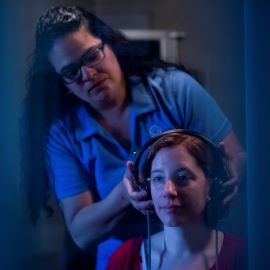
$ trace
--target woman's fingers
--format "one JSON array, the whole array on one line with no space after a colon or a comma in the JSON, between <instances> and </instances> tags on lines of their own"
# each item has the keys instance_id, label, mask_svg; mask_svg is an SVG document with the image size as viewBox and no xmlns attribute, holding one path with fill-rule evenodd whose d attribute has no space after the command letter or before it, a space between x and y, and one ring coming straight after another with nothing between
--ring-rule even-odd
<instances>
[{"instance_id":1,"label":"woman's fingers","mask_svg":"<svg viewBox=\"0 0 270 270\"><path fill-rule=\"evenodd\" d=\"M127 165L126 163L127 168L124 176L123 181L127 191L130 203L132 204L134 208L135 208L142 213L146 214L148 210L150 213L154 212L153 204L152 200L148 200L148 195L146 191L140 188L140 187L135 181L133 173L134 165L132 161L127 161Z\"/></svg>"},{"instance_id":2,"label":"woman's fingers","mask_svg":"<svg viewBox=\"0 0 270 270\"><path fill-rule=\"evenodd\" d=\"M236 185L232 188L232 192L228 193L230 194L224 198L223 203L225 205L229 204L233 199L237 196L239 188L238 185ZM226 188L228 188L227 186Z\"/></svg>"}]
</instances>

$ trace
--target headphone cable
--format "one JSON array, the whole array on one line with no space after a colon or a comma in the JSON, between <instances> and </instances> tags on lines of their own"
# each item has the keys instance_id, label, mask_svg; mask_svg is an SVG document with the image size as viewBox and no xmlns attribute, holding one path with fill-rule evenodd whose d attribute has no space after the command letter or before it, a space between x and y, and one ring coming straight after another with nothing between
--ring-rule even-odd
<instances>
[{"instance_id":1,"label":"headphone cable","mask_svg":"<svg viewBox=\"0 0 270 270\"><path fill-rule=\"evenodd\" d=\"M148 208L146 211L147 225L147 239L146 243L147 241L146 254L147 252L146 257L146 262L147 270L151 270L151 232L150 215Z\"/></svg>"},{"instance_id":2,"label":"headphone cable","mask_svg":"<svg viewBox=\"0 0 270 270\"><path fill-rule=\"evenodd\" d=\"M216 226L215 231L215 249L216 265L216 270L219 270L219 260L218 256L219 258L218 249L218 230Z\"/></svg>"}]
</instances>

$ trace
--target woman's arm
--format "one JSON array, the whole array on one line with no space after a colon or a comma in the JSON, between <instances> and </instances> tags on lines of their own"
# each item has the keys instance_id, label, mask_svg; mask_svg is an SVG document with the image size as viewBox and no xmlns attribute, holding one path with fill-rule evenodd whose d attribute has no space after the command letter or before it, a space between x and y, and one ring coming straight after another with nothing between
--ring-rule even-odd
<instances>
[{"instance_id":1,"label":"woman's arm","mask_svg":"<svg viewBox=\"0 0 270 270\"><path fill-rule=\"evenodd\" d=\"M89 247L98 243L104 239L109 235L111 235L119 222L125 214L129 203L123 183L120 183L115 187L107 197L100 201L95 202L93 195L90 191L86 191L74 196L61 200L60 206L64 214L65 220L70 233L73 239L78 246L83 249L87 249Z\"/></svg>"}]
</instances>

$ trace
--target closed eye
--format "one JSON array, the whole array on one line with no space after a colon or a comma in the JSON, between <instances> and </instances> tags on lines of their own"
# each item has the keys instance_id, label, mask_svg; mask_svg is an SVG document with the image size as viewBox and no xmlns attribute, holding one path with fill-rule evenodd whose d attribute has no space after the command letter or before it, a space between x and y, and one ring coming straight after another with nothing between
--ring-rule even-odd
<instances>
[{"instance_id":1,"label":"closed eye","mask_svg":"<svg viewBox=\"0 0 270 270\"><path fill-rule=\"evenodd\" d=\"M79 68L78 65L72 64L74 65L70 65L66 67L62 70L60 74L62 77L66 77L69 78L75 76L78 72Z\"/></svg>"},{"instance_id":2,"label":"closed eye","mask_svg":"<svg viewBox=\"0 0 270 270\"><path fill-rule=\"evenodd\" d=\"M92 48L85 53L82 58L82 64L87 65L85 66L93 67L100 63L104 57L103 48L103 43L100 44L94 48Z\"/></svg>"},{"instance_id":3,"label":"closed eye","mask_svg":"<svg viewBox=\"0 0 270 270\"><path fill-rule=\"evenodd\" d=\"M99 53L96 49L96 51L90 51L86 54L85 54L83 58L83 62L86 64L88 63L95 62L99 57Z\"/></svg>"}]
</instances>

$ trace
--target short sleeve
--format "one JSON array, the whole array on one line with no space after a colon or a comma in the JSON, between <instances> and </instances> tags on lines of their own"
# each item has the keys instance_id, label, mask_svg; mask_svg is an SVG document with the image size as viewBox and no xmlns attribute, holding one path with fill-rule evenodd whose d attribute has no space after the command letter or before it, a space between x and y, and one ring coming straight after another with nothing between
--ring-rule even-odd
<instances>
[{"instance_id":1,"label":"short sleeve","mask_svg":"<svg viewBox=\"0 0 270 270\"><path fill-rule=\"evenodd\" d=\"M76 153L75 146L76 142L71 133L62 123L58 123L53 125L45 142L45 150L46 164L49 176L51 186L56 195L57 199L61 199L75 195L85 191L91 189L89 182L89 174L78 157Z\"/></svg>"},{"instance_id":2,"label":"short sleeve","mask_svg":"<svg viewBox=\"0 0 270 270\"><path fill-rule=\"evenodd\" d=\"M215 142L219 142L232 130L232 126L230 122L216 102L200 84L188 74L178 70L171 70L165 78L165 82L167 91L164 93L165 97L171 104L167 104L170 106L174 105L172 110L176 118L180 119L183 124L183 128L193 130L198 132Z\"/></svg>"}]
</instances>

